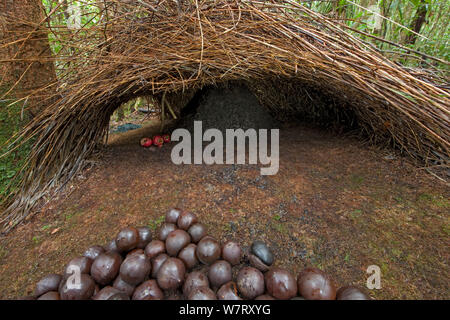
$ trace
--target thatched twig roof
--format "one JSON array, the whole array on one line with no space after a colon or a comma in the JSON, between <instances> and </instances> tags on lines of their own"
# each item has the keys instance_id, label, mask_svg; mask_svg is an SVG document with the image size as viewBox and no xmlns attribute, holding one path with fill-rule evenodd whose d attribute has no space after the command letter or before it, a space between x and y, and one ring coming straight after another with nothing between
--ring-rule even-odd
<instances>
[{"instance_id":1,"label":"thatched twig roof","mask_svg":"<svg viewBox=\"0 0 450 320\"><path fill-rule=\"evenodd\" d=\"M55 97L47 97L48 108L26 127L19 138L21 142L34 138L33 147L19 191L9 199L9 207L0 217L5 230L9 229L26 217L35 203L51 188L65 183L74 176L99 142L105 138L110 117L116 108L131 98L143 95L157 96L165 92L174 93L197 89L207 85L233 80L246 81L257 85L266 81L277 82L278 90L295 86L312 88L341 102L335 106L350 108L356 113L361 128L370 136L390 141L409 155L427 164L436 161L447 167L450 153L449 131L450 99L448 90L433 83L428 76L402 67L390 61L368 44L351 35L339 24L292 1L202 0L180 1L132 0L124 1L106 0L102 8L103 19L98 23L70 32L63 28L51 30L53 37L60 38L65 45L56 56L47 58L55 60L60 68L59 82L54 84ZM270 101L272 110L297 107L274 100Z\"/></svg>"}]
</instances>

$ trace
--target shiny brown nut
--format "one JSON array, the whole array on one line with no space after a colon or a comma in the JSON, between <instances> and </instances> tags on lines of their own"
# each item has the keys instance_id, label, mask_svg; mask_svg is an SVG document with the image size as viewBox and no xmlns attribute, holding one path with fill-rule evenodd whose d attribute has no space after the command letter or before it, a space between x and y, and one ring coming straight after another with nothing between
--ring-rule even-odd
<instances>
[{"instance_id":1,"label":"shiny brown nut","mask_svg":"<svg viewBox=\"0 0 450 320\"><path fill-rule=\"evenodd\" d=\"M190 293L194 288L201 287L206 286L204 287L209 287L209 282L208 278L206 274L200 271L194 271L190 273L189 273L186 278L183 287L183 293L186 298L188 297Z\"/></svg>"},{"instance_id":2,"label":"shiny brown nut","mask_svg":"<svg viewBox=\"0 0 450 320\"><path fill-rule=\"evenodd\" d=\"M40 296L37 300L61 300L60 297L59 293L56 291L50 291Z\"/></svg>"},{"instance_id":3,"label":"shiny brown nut","mask_svg":"<svg viewBox=\"0 0 450 320\"><path fill-rule=\"evenodd\" d=\"M208 287L204 286L202 287L198 287L193 289L190 293L188 297L188 300L217 300L216 294Z\"/></svg>"},{"instance_id":4,"label":"shiny brown nut","mask_svg":"<svg viewBox=\"0 0 450 320\"><path fill-rule=\"evenodd\" d=\"M168 296L167 296L166 300L184 300L182 293L178 290L174 291L170 291Z\"/></svg>"},{"instance_id":5,"label":"shiny brown nut","mask_svg":"<svg viewBox=\"0 0 450 320\"><path fill-rule=\"evenodd\" d=\"M126 258L131 257L129 256L136 255L145 254L145 251L143 249L137 248L132 250L126 255Z\"/></svg>"},{"instance_id":6,"label":"shiny brown nut","mask_svg":"<svg viewBox=\"0 0 450 320\"><path fill-rule=\"evenodd\" d=\"M297 292L297 283L295 277L288 271L284 269L276 267L272 267L265 275L265 282L268 294L272 296L277 299L283 300L287 300L292 298L296 296Z\"/></svg>"},{"instance_id":7,"label":"shiny brown nut","mask_svg":"<svg viewBox=\"0 0 450 320\"><path fill-rule=\"evenodd\" d=\"M271 268L265 264L256 256L252 254L251 253L248 257L249 261L251 266L261 271L262 272L266 272Z\"/></svg>"},{"instance_id":8,"label":"shiny brown nut","mask_svg":"<svg viewBox=\"0 0 450 320\"><path fill-rule=\"evenodd\" d=\"M143 283L136 288L133 294L132 299L133 300L161 300L165 297L161 289L155 280L148 280Z\"/></svg>"},{"instance_id":9,"label":"shiny brown nut","mask_svg":"<svg viewBox=\"0 0 450 320\"><path fill-rule=\"evenodd\" d=\"M152 264L152 268L151 275L154 279L155 278L157 277L157 273L159 270L161 266L169 257L167 254L163 253L155 257L151 260Z\"/></svg>"},{"instance_id":10,"label":"shiny brown nut","mask_svg":"<svg viewBox=\"0 0 450 320\"><path fill-rule=\"evenodd\" d=\"M275 298L269 295L265 294L266 295L261 295L255 298L254 300L275 300Z\"/></svg>"},{"instance_id":11,"label":"shiny brown nut","mask_svg":"<svg viewBox=\"0 0 450 320\"><path fill-rule=\"evenodd\" d=\"M135 289L135 286L128 283L123 280L119 274L115 280L113 284L113 287L124 293L128 296L131 297Z\"/></svg>"},{"instance_id":12,"label":"shiny brown nut","mask_svg":"<svg viewBox=\"0 0 450 320\"><path fill-rule=\"evenodd\" d=\"M92 300L107 300L112 296L115 294L120 292L118 289L110 286L105 286L107 287L102 288L97 294L92 297Z\"/></svg>"},{"instance_id":13,"label":"shiny brown nut","mask_svg":"<svg viewBox=\"0 0 450 320\"><path fill-rule=\"evenodd\" d=\"M120 267L120 275L123 280L128 283L132 285L137 285L142 282L147 278L151 271L151 263L142 252L142 255L137 253L127 257L123 262Z\"/></svg>"},{"instance_id":14,"label":"shiny brown nut","mask_svg":"<svg viewBox=\"0 0 450 320\"><path fill-rule=\"evenodd\" d=\"M81 256L73 259L66 265L64 273L64 278L66 278L71 275L75 272L81 272L79 273L89 274L91 266L92 266L93 260L87 257Z\"/></svg>"},{"instance_id":15,"label":"shiny brown nut","mask_svg":"<svg viewBox=\"0 0 450 320\"><path fill-rule=\"evenodd\" d=\"M232 265L236 265L240 263L241 255L241 248L239 244L230 240L223 245L222 250L222 258L227 261Z\"/></svg>"},{"instance_id":16,"label":"shiny brown nut","mask_svg":"<svg viewBox=\"0 0 450 320\"><path fill-rule=\"evenodd\" d=\"M115 252L121 254L123 251L118 248L116 243L116 239L112 239L104 248L106 253L107 252Z\"/></svg>"},{"instance_id":17,"label":"shiny brown nut","mask_svg":"<svg viewBox=\"0 0 450 320\"><path fill-rule=\"evenodd\" d=\"M150 229L150 228L143 226L144 227L139 227L137 228L139 236L139 242L138 240L137 248L142 249L144 249L148 243L152 240L152 233Z\"/></svg>"},{"instance_id":18,"label":"shiny brown nut","mask_svg":"<svg viewBox=\"0 0 450 320\"><path fill-rule=\"evenodd\" d=\"M119 272L120 266L122 262L122 257L118 253L114 252L107 252L101 254L96 258L92 264L91 269L91 275L94 280L101 285L107 285L115 279Z\"/></svg>"},{"instance_id":19,"label":"shiny brown nut","mask_svg":"<svg viewBox=\"0 0 450 320\"><path fill-rule=\"evenodd\" d=\"M139 238L139 233L137 229L133 227L129 227L120 231L116 237L116 243L117 247L121 252L125 251L129 251L136 248L140 239Z\"/></svg>"},{"instance_id":20,"label":"shiny brown nut","mask_svg":"<svg viewBox=\"0 0 450 320\"><path fill-rule=\"evenodd\" d=\"M38 297L48 292L53 291L58 291L59 286L62 279L62 276L58 274L49 274L43 278L37 283L35 288L34 295L36 297Z\"/></svg>"},{"instance_id":21,"label":"shiny brown nut","mask_svg":"<svg viewBox=\"0 0 450 320\"><path fill-rule=\"evenodd\" d=\"M203 224L199 223L195 223L189 227L188 232L190 234L192 241L192 242L197 243L204 237L205 237L207 233L207 229L206 228Z\"/></svg>"},{"instance_id":22,"label":"shiny brown nut","mask_svg":"<svg viewBox=\"0 0 450 320\"><path fill-rule=\"evenodd\" d=\"M238 289L243 298L248 299L253 299L258 296L263 295L265 287L264 278L263 274L258 270L252 267L243 267L239 272L237 278L237 283Z\"/></svg>"},{"instance_id":23,"label":"shiny brown nut","mask_svg":"<svg viewBox=\"0 0 450 320\"><path fill-rule=\"evenodd\" d=\"M219 243L215 238L208 236L203 238L199 241L197 245L196 252L197 257L201 263L206 264L210 264L214 262L220 258L221 252L221 248Z\"/></svg>"},{"instance_id":24,"label":"shiny brown nut","mask_svg":"<svg viewBox=\"0 0 450 320\"><path fill-rule=\"evenodd\" d=\"M231 281L224 284L223 284L217 292L217 296L219 300L241 300L243 299L239 297L237 289L236 283L232 281Z\"/></svg>"},{"instance_id":25,"label":"shiny brown nut","mask_svg":"<svg viewBox=\"0 0 450 320\"><path fill-rule=\"evenodd\" d=\"M119 292L117 293L116 293L109 297L107 300L130 300L129 296L123 292Z\"/></svg>"},{"instance_id":26,"label":"shiny brown nut","mask_svg":"<svg viewBox=\"0 0 450 320\"><path fill-rule=\"evenodd\" d=\"M163 263L159 270L157 274L157 282L160 288L164 290L169 290L176 289L182 285L184 281L185 273L185 266L183 262L179 259L170 257Z\"/></svg>"},{"instance_id":27,"label":"shiny brown nut","mask_svg":"<svg viewBox=\"0 0 450 320\"><path fill-rule=\"evenodd\" d=\"M182 211L181 209L177 208L172 208L166 213L165 220L166 223L177 224L177 221Z\"/></svg>"},{"instance_id":28,"label":"shiny brown nut","mask_svg":"<svg viewBox=\"0 0 450 320\"><path fill-rule=\"evenodd\" d=\"M165 253L166 251L164 242L160 240L153 240L146 246L145 250L145 254L149 260L150 259L151 259L162 253Z\"/></svg>"},{"instance_id":29,"label":"shiny brown nut","mask_svg":"<svg viewBox=\"0 0 450 320\"><path fill-rule=\"evenodd\" d=\"M232 280L232 269L230 263L224 260L218 260L211 265L208 272L208 278L213 288L218 288L222 286L224 284Z\"/></svg>"},{"instance_id":30,"label":"shiny brown nut","mask_svg":"<svg viewBox=\"0 0 450 320\"><path fill-rule=\"evenodd\" d=\"M195 267L199 262L196 255L196 250L197 246L195 244L191 243L182 249L178 255L178 258L182 260L185 264L187 269L191 269Z\"/></svg>"},{"instance_id":31,"label":"shiny brown nut","mask_svg":"<svg viewBox=\"0 0 450 320\"><path fill-rule=\"evenodd\" d=\"M333 282L328 275L327 275L322 271L316 268L307 268L300 272L297 280L298 290L299 294L303 297L308 300L334 300L336 297L336 288Z\"/></svg>"},{"instance_id":32,"label":"shiny brown nut","mask_svg":"<svg viewBox=\"0 0 450 320\"><path fill-rule=\"evenodd\" d=\"M95 288L95 283L93 279L89 275L85 274L81 274L77 280L77 276L72 276L65 280L63 285L60 288L59 295L60 293L61 300L85 300L90 299L93 295Z\"/></svg>"},{"instance_id":33,"label":"shiny brown nut","mask_svg":"<svg viewBox=\"0 0 450 320\"><path fill-rule=\"evenodd\" d=\"M274 256L271 250L270 249L263 241L257 240L251 245L251 250L250 248L251 253L258 257L264 264L269 266L273 264L274 260Z\"/></svg>"},{"instance_id":34,"label":"shiny brown nut","mask_svg":"<svg viewBox=\"0 0 450 320\"><path fill-rule=\"evenodd\" d=\"M178 228L185 230L188 230L193 224L197 223L197 219L196 215L192 213L187 211L183 211L180 215L178 219L177 224Z\"/></svg>"},{"instance_id":35,"label":"shiny brown nut","mask_svg":"<svg viewBox=\"0 0 450 320\"><path fill-rule=\"evenodd\" d=\"M168 234L165 243L167 253L171 256L177 256L181 249L182 249L187 246L190 242L191 238L187 232L183 230L179 229L177 229Z\"/></svg>"},{"instance_id":36,"label":"shiny brown nut","mask_svg":"<svg viewBox=\"0 0 450 320\"><path fill-rule=\"evenodd\" d=\"M361 288L356 286L344 286L346 287L341 287L337 292L336 299L339 300L371 300L370 296Z\"/></svg>"},{"instance_id":37,"label":"shiny brown nut","mask_svg":"<svg viewBox=\"0 0 450 320\"><path fill-rule=\"evenodd\" d=\"M100 290L100 288L98 284L96 282L94 291L93 296L95 296Z\"/></svg>"},{"instance_id":38,"label":"shiny brown nut","mask_svg":"<svg viewBox=\"0 0 450 320\"><path fill-rule=\"evenodd\" d=\"M158 237L159 240L164 241L166 240L168 235L172 232L176 230L177 228L175 224L167 223L163 223L165 224L162 224L159 230Z\"/></svg>"},{"instance_id":39,"label":"shiny brown nut","mask_svg":"<svg viewBox=\"0 0 450 320\"><path fill-rule=\"evenodd\" d=\"M98 245L96 245L89 247L83 254L83 256L91 259L94 260L98 257L98 255L106 251L105 250L103 247L102 247Z\"/></svg>"}]
</instances>

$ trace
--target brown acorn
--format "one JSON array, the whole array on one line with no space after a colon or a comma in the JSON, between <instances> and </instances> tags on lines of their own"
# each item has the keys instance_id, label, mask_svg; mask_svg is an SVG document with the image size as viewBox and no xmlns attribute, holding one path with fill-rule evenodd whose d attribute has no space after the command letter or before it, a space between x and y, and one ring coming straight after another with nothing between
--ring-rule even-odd
<instances>
[{"instance_id":1,"label":"brown acorn","mask_svg":"<svg viewBox=\"0 0 450 320\"><path fill-rule=\"evenodd\" d=\"M52 291L58 291L59 286L62 279L62 276L58 274L49 274L40 280L36 285L34 293L34 296L37 297L41 296L46 293Z\"/></svg>"},{"instance_id":2,"label":"brown acorn","mask_svg":"<svg viewBox=\"0 0 450 320\"><path fill-rule=\"evenodd\" d=\"M164 241L168 238L167 237L171 232L176 230L177 228L175 224L167 223L163 223L165 224L162 224L159 230L159 234L158 239L162 241Z\"/></svg>"},{"instance_id":3,"label":"brown acorn","mask_svg":"<svg viewBox=\"0 0 450 320\"><path fill-rule=\"evenodd\" d=\"M224 260L218 260L211 265L208 272L208 277L211 284L213 288L218 288L222 286L224 284L231 281L232 277L232 269L230 263Z\"/></svg>"},{"instance_id":4,"label":"brown acorn","mask_svg":"<svg viewBox=\"0 0 450 320\"><path fill-rule=\"evenodd\" d=\"M144 249L148 243L152 240L152 233L149 227L143 226L144 227L139 227L137 228L139 236L139 240L137 246L137 248L142 249Z\"/></svg>"},{"instance_id":5,"label":"brown acorn","mask_svg":"<svg viewBox=\"0 0 450 320\"><path fill-rule=\"evenodd\" d=\"M162 253L155 257L151 260L152 264L152 268L151 275L154 279L155 278L157 277L157 273L159 270L161 266L169 257L167 254L163 253Z\"/></svg>"},{"instance_id":6,"label":"brown acorn","mask_svg":"<svg viewBox=\"0 0 450 320\"><path fill-rule=\"evenodd\" d=\"M243 300L238 295L236 283L232 281L231 281L222 285L218 291L217 292L217 296L219 300Z\"/></svg>"},{"instance_id":7,"label":"brown acorn","mask_svg":"<svg viewBox=\"0 0 450 320\"><path fill-rule=\"evenodd\" d=\"M239 272L237 278L237 283L238 289L242 296L246 299L253 299L258 296L263 295L265 287L264 278L263 274L258 270L252 267L243 267Z\"/></svg>"},{"instance_id":8,"label":"brown acorn","mask_svg":"<svg viewBox=\"0 0 450 320\"><path fill-rule=\"evenodd\" d=\"M177 256L181 249L182 249L190 243L191 239L191 238L187 232L183 230L179 229L177 229L168 234L167 239L166 237L165 244L167 253L171 256Z\"/></svg>"},{"instance_id":9,"label":"brown acorn","mask_svg":"<svg viewBox=\"0 0 450 320\"><path fill-rule=\"evenodd\" d=\"M177 224L178 219L182 211L181 209L176 208L172 208L166 213L165 220L166 223Z\"/></svg>"},{"instance_id":10,"label":"brown acorn","mask_svg":"<svg viewBox=\"0 0 450 320\"><path fill-rule=\"evenodd\" d=\"M199 223L195 223L189 227L188 232L190 234L192 241L192 242L197 243L204 237L206 236L207 230L205 226L203 224Z\"/></svg>"},{"instance_id":11,"label":"brown acorn","mask_svg":"<svg viewBox=\"0 0 450 320\"><path fill-rule=\"evenodd\" d=\"M63 277L66 278L71 275L75 272L75 270L79 271L80 273L89 274L91 266L92 266L93 260L89 258L84 256L80 256L73 259L66 265Z\"/></svg>"},{"instance_id":12,"label":"brown acorn","mask_svg":"<svg viewBox=\"0 0 450 320\"><path fill-rule=\"evenodd\" d=\"M113 284L113 287L124 293L128 296L130 297L133 293L135 289L135 286L128 283L123 280L119 274L115 280Z\"/></svg>"},{"instance_id":13,"label":"brown acorn","mask_svg":"<svg viewBox=\"0 0 450 320\"><path fill-rule=\"evenodd\" d=\"M151 259L162 253L165 253L166 251L165 244L163 241L159 240L152 240L145 248L145 254L148 259Z\"/></svg>"},{"instance_id":14,"label":"brown acorn","mask_svg":"<svg viewBox=\"0 0 450 320\"><path fill-rule=\"evenodd\" d=\"M103 247L102 247L98 245L96 245L89 247L83 254L83 256L91 259L94 260L98 257L98 255L106 251L105 250Z\"/></svg>"},{"instance_id":15,"label":"brown acorn","mask_svg":"<svg viewBox=\"0 0 450 320\"><path fill-rule=\"evenodd\" d=\"M133 227L129 227L120 231L116 237L116 243L117 247L121 252L125 251L129 251L136 248L140 239L139 238L139 233L137 229Z\"/></svg>"},{"instance_id":16,"label":"brown acorn","mask_svg":"<svg viewBox=\"0 0 450 320\"><path fill-rule=\"evenodd\" d=\"M95 281L101 285L107 285L115 279L119 272L120 266L122 262L122 257L118 253L114 252L107 252L101 254L96 258L92 264L90 273L92 277Z\"/></svg>"},{"instance_id":17,"label":"brown acorn","mask_svg":"<svg viewBox=\"0 0 450 320\"><path fill-rule=\"evenodd\" d=\"M191 269L196 266L199 262L197 257L196 254L196 250L197 246L195 244L191 243L182 249L178 255L178 258L182 260L185 264L187 269Z\"/></svg>"},{"instance_id":18,"label":"brown acorn","mask_svg":"<svg viewBox=\"0 0 450 320\"><path fill-rule=\"evenodd\" d=\"M198 242L196 250L196 253L198 260L204 264L210 264L214 262L220 258L221 252L221 248L219 243L215 238L208 236L203 238Z\"/></svg>"},{"instance_id":19,"label":"brown acorn","mask_svg":"<svg viewBox=\"0 0 450 320\"><path fill-rule=\"evenodd\" d=\"M202 287L198 287L193 289L190 293L188 297L188 300L217 300L216 294L208 287L204 286Z\"/></svg>"},{"instance_id":20,"label":"brown acorn","mask_svg":"<svg viewBox=\"0 0 450 320\"><path fill-rule=\"evenodd\" d=\"M191 226L197 222L197 218L195 214L192 213L187 211L183 211L180 215L178 219L177 224L178 228L179 228L183 230L188 230Z\"/></svg>"},{"instance_id":21,"label":"brown acorn","mask_svg":"<svg viewBox=\"0 0 450 320\"><path fill-rule=\"evenodd\" d=\"M346 287L341 287L337 292L336 299L339 300L371 300L370 296L361 288L356 286L344 286Z\"/></svg>"},{"instance_id":22,"label":"brown acorn","mask_svg":"<svg viewBox=\"0 0 450 320\"><path fill-rule=\"evenodd\" d=\"M50 291L40 296L37 300L61 300L60 295L57 291Z\"/></svg>"},{"instance_id":23,"label":"brown acorn","mask_svg":"<svg viewBox=\"0 0 450 320\"><path fill-rule=\"evenodd\" d=\"M208 278L205 273L204 273L200 271L194 271L190 273L189 273L186 278L183 287L183 293L186 298L188 297L191 291L195 288L204 286L209 287L209 282Z\"/></svg>"},{"instance_id":24,"label":"brown acorn","mask_svg":"<svg viewBox=\"0 0 450 320\"><path fill-rule=\"evenodd\" d=\"M298 290L299 294L303 297L308 300L334 300L336 297L336 288L331 278L322 271L316 268L307 268L300 272L297 280Z\"/></svg>"},{"instance_id":25,"label":"brown acorn","mask_svg":"<svg viewBox=\"0 0 450 320\"><path fill-rule=\"evenodd\" d=\"M102 288L99 292L92 297L93 300L107 300L112 296L120 292L118 289L110 286L105 286L107 287Z\"/></svg>"},{"instance_id":26,"label":"brown acorn","mask_svg":"<svg viewBox=\"0 0 450 320\"><path fill-rule=\"evenodd\" d=\"M152 279L153 280L148 280L144 282L136 288L133 294L132 299L133 300L161 300L165 297L161 289L158 285L156 281Z\"/></svg>"},{"instance_id":27,"label":"brown acorn","mask_svg":"<svg viewBox=\"0 0 450 320\"><path fill-rule=\"evenodd\" d=\"M223 245L222 250L222 258L227 261L232 265L236 265L240 263L241 255L241 248L239 244L230 240Z\"/></svg>"},{"instance_id":28,"label":"brown acorn","mask_svg":"<svg viewBox=\"0 0 450 320\"><path fill-rule=\"evenodd\" d=\"M93 295L95 288L95 283L93 279L89 275L85 274L81 274L79 280L80 280L78 284L71 277L65 280L63 284L60 288L59 293L62 300L86 300L90 299Z\"/></svg>"},{"instance_id":29,"label":"brown acorn","mask_svg":"<svg viewBox=\"0 0 450 320\"><path fill-rule=\"evenodd\" d=\"M150 273L151 269L151 265L150 261L146 258L145 254L140 254L136 253L136 254L130 256L126 258L123 262L120 267L120 275L123 280L128 283L132 285L137 285L145 280Z\"/></svg>"},{"instance_id":30,"label":"brown acorn","mask_svg":"<svg viewBox=\"0 0 450 320\"><path fill-rule=\"evenodd\" d=\"M268 294L272 296L277 299L283 300L287 300L292 298L296 296L297 290L297 285L296 280L292 274L288 271L282 268L274 267L269 270L265 275L265 281Z\"/></svg>"},{"instance_id":31,"label":"brown acorn","mask_svg":"<svg viewBox=\"0 0 450 320\"><path fill-rule=\"evenodd\" d=\"M157 274L157 282L160 288L164 290L169 290L176 289L182 285L184 281L185 271L185 266L183 262L179 259L170 257L163 263L159 270Z\"/></svg>"}]
</instances>

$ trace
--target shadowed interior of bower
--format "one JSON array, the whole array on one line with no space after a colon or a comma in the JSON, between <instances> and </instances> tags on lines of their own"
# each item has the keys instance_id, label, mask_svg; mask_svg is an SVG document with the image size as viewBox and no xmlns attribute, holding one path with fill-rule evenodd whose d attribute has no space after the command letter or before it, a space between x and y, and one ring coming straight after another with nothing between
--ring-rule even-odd
<instances>
[{"instance_id":1,"label":"shadowed interior of bower","mask_svg":"<svg viewBox=\"0 0 450 320\"><path fill-rule=\"evenodd\" d=\"M281 80L270 89L266 88L267 84L255 82L231 81L180 92L171 93L164 97L159 95L146 98L152 102L152 112L159 112L159 117L164 111L164 130L171 131L176 128L186 128L192 132L194 121L202 121L203 129L216 128L222 131L226 129L264 129L277 128L286 123L306 123L341 133L349 131L362 131L357 115L351 105L337 97L325 93L319 88L311 87L302 83L297 84L289 90L289 81ZM272 99L267 99L267 94L272 95ZM161 111L162 103L166 107ZM174 112L176 119L173 118L172 111Z\"/></svg>"}]
</instances>

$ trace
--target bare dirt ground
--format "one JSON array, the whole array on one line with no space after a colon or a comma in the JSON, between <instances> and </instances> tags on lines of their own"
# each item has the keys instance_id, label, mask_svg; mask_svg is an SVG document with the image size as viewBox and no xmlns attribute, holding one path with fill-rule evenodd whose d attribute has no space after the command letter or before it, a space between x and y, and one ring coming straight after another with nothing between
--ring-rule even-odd
<instances>
[{"instance_id":1,"label":"bare dirt ground","mask_svg":"<svg viewBox=\"0 0 450 320\"><path fill-rule=\"evenodd\" d=\"M379 265L382 273L381 281L382 289L369 291L372 297L390 299L449 299L450 188L397 156L394 160L384 159L389 151L366 146L352 138L336 136L321 130L299 127L281 129L280 170L276 176L260 176L259 166L241 165L195 165L175 166L170 159L170 147L152 151L141 148L137 143L145 132L152 129L145 128L114 136L97 166L87 171L55 199L49 202L31 219L0 240L0 298L12 298L29 294L40 277L52 272L62 272L64 265L72 258L81 254L89 245L106 243L122 228L129 225L148 225L155 229L168 208L176 206L193 211L209 228L211 234L222 240L235 239L248 247L253 240L261 239L267 242L276 254L276 264L297 272L306 266L317 266L330 273L339 285L354 284L364 286L367 278L366 270L369 265Z\"/></svg>"}]
</instances>

